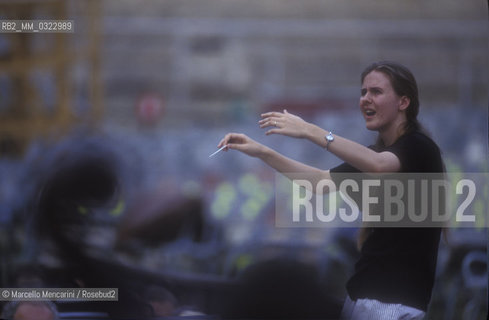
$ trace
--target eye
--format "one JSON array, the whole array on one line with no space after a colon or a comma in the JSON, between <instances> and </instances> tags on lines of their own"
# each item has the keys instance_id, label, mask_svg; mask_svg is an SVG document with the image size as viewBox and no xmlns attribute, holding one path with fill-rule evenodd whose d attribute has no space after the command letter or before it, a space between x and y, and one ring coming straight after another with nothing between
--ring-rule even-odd
<instances>
[{"instance_id":1,"label":"eye","mask_svg":"<svg viewBox=\"0 0 489 320\"><path fill-rule=\"evenodd\" d=\"M362 97L366 95L367 91L366 89L361 89L361 95Z\"/></svg>"},{"instance_id":2,"label":"eye","mask_svg":"<svg viewBox=\"0 0 489 320\"><path fill-rule=\"evenodd\" d=\"M372 94L377 95L381 94L382 92L381 90L377 88L374 88L371 90Z\"/></svg>"}]
</instances>

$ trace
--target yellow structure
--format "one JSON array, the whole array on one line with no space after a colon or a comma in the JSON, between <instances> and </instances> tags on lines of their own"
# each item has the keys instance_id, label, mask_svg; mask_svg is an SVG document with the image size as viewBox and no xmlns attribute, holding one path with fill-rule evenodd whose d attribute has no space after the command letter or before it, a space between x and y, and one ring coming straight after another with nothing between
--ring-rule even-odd
<instances>
[{"instance_id":1,"label":"yellow structure","mask_svg":"<svg viewBox=\"0 0 489 320\"><path fill-rule=\"evenodd\" d=\"M0 33L0 40L5 45L4 52L0 54L0 75L8 84L7 94L10 99L3 97L0 110L0 156L20 156L30 141L37 136L53 135L57 136L66 132L75 122L81 120L93 124L102 115L102 87L100 81L100 63L99 58L100 36L100 1L83 1L83 4L61 0L43 1L5 1L0 4L0 19L15 20L74 20L75 33ZM79 63L83 63L89 76L85 79L87 95L85 112L75 117L74 108L76 97L74 93L73 68ZM47 94L45 86L36 86L34 79L39 73L48 74L54 81ZM78 48L80 37L86 37L83 47ZM48 102L45 98L46 94L52 97Z\"/></svg>"}]
</instances>

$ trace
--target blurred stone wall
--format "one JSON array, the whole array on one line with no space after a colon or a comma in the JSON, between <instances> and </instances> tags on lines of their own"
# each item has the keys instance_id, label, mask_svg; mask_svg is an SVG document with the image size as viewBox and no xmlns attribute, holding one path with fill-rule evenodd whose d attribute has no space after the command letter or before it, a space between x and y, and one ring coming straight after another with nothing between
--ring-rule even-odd
<instances>
[{"instance_id":1,"label":"blurred stone wall","mask_svg":"<svg viewBox=\"0 0 489 320\"><path fill-rule=\"evenodd\" d=\"M268 0L171 0L159 1L149 0L135 1L105 0L103 4L102 55L103 81L105 88L105 101L108 119L128 125L134 125L134 109L139 99L146 93L155 93L161 96L165 105L165 116L161 125L167 127L197 123L207 126L239 121L247 116L254 117L264 109L277 104L318 107L322 110L348 108L353 110L357 106L360 72L370 62L382 59L396 60L411 68L418 80L423 107L487 107L487 91L488 51L487 4L481 0L376 1Z\"/></svg>"}]
</instances>

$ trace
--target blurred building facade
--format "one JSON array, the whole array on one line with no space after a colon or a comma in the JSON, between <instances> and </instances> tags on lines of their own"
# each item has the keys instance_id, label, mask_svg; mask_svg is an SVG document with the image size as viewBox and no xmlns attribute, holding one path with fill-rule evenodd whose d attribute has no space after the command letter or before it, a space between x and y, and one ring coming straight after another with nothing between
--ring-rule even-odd
<instances>
[{"instance_id":1,"label":"blurred building facade","mask_svg":"<svg viewBox=\"0 0 489 320\"><path fill-rule=\"evenodd\" d=\"M107 108L114 111L114 117L131 114L133 106L125 106L123 102L134 101L142 91L155 90L162 94L166 102L167 126L189 123L194 118L216 125L235 118L243 106L258 113L265 107L278 102L290 101L303 106L356 108L360 73L370 62L383 59L400 61L412 69L420 84L422 107L487 107L487 17L484 1L418 1L403 4L386 1L211 1L149 1L135 2L105 1L103 54L107 100Z\"/></svg>"},{"instance_id":2,"label":"blurred building facade","mask_svg":"<svg viewBox=\"0 0 489 320\"><path fill-rule=\"evenodd\" d=\"M90 121L104 114L103 120L136 130L145 118L152 117L151 123L165 129L186 126L220 127L253 119L264 110L284 107L304 115L321 113L327 115L333 112L351 112L357 109L359 75L365 66L374 61L386 59L399 61L412 69L419 83L422 108L486 109L488 99L487 88L488 53L486 4L479 0L463 1L416 1L406 4L387 1L240 1L210 0L204 1L152 0L130 1L7 1L2 6L3 17L53 17L74 19L76 30L74 34L36 35L3 34L1 44L2 64L0 70L4 99L1 104L0 115L3 125L25 142L53 127ZM27 125L13 121L27 115L34 119ZM58 118L58 125L41 119ZM3 139L8 149L8 132ZM21 131L14 126L30 128Z\"/></svg>"}]
</instances>

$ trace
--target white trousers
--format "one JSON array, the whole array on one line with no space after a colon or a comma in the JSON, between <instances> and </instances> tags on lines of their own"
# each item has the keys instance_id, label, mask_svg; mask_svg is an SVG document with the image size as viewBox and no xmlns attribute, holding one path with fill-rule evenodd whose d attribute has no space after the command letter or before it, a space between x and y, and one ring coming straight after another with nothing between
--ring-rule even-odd
<instances>
[{"instance_id":1,"label":"white trousers","mask_svg":"<svg viewBox=\"0 0 489 320\"><path fill-rule=\"evenodd\" d=\"M347 295L342 311L342 319L347 320L420 320L424 318L425 314L422 310L400 304L395 304L385 303L372 299L359 299L353 302Z\"/></svg>"}]
</instances>

